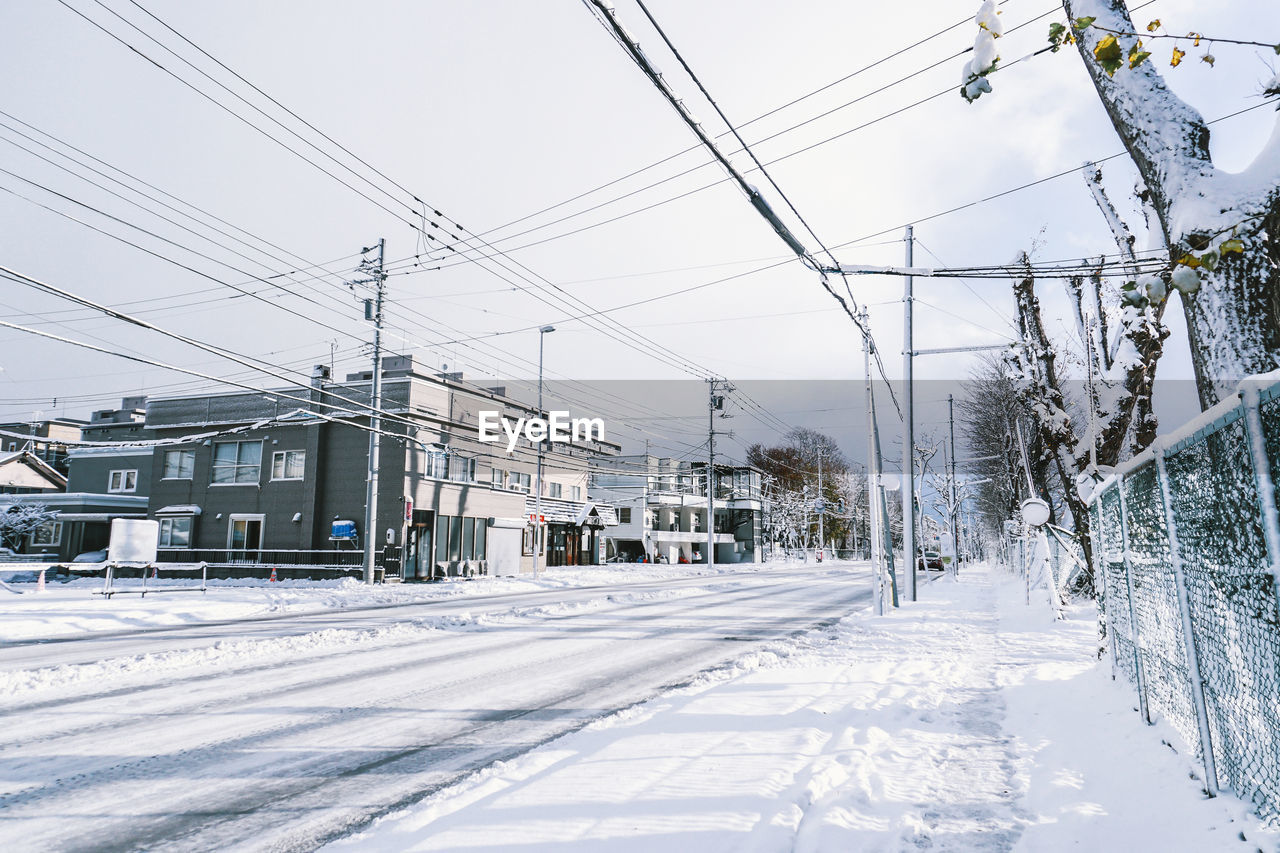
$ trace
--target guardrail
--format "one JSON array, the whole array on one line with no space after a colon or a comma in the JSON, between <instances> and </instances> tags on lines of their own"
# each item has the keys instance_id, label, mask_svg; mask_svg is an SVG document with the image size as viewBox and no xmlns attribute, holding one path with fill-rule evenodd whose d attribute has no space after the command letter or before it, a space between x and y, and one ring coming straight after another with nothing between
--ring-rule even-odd
<instances>
[{"instance_id":1,"label":"guardrail","mask_svg":"<svg viewBox=\"0 0 1280 853\"><path fill-rule=\"evenodd\" d=\"M207 564L202 562L196 565L174 564L165 564L165 571L198 571L202 574L200 587L149 586L148 581L159 579L159 564L123 564L107 563L103 588L93 594L103 596L108 599L117 594L138 594L142 597L149 593L168 592L199 591L203 593L207 591ZM114 584L114 573L118 565L125 567L142 569L142 587L135 589L115 589Z\"/></svg>"}]
</instances>

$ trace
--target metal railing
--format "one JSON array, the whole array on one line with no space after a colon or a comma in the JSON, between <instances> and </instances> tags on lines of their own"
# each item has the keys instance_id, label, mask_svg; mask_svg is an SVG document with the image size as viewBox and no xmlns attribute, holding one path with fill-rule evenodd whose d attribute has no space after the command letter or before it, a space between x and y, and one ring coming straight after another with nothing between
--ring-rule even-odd
<instances>
[{"instance_id":1,"label":"metal railing","mask_svg":"<svg viewBox=\"0 0 1280 853\"><path fill-rule=\"evenodd\" d=\"M1266 821L1280 825L1280 520L1277 515L1274 477L1280 464L1280 382L1243 382L1237 395L1208 411L1171 437L1161 439L1098 486L1089 500L1100 608L1114 669L1135 687L1143 719L1167 718L1202 764L1208 793L1227 789L1251 803Z\"/></svg>"},{"instance_id":2,"label":"metal railing","mask_svg":"<svg viewBox=\"0 0 1280 853\"><path fill-rule=\"evenodd\" d=\"M157 552L157 563L205 563L218 567L263 565L268 566L320 568L360 568L363 564L363 553L358 550L295 550L273 549L162 549Z\"/></svg>"}]
</instances>

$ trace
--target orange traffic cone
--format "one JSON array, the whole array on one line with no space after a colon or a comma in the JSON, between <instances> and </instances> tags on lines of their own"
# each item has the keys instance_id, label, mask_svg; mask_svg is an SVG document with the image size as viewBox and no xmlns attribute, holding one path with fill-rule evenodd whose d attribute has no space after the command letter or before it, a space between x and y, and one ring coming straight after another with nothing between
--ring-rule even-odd
<instances>
[{"instance_id":1,"label":"orange traffic cone","mask_svg":"<svg viewBox=\"0 0 1280 853\"><path fill-rule=\"evenodd\" d=\"M269 577L269 582L278 582L276 568L273 566L271 570L270 579Z\"/></svg>"}]
</instances>

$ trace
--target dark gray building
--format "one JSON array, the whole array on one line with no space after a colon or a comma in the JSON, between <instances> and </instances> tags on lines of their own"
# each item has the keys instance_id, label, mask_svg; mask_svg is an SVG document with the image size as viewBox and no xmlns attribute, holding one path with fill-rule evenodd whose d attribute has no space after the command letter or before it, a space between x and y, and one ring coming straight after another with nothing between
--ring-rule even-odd
<instances>
[{"instance_id":1,"label":"dark gray building","mask_svg":"<svg viewBox=\"0 0 1280 853\"><path fill-rule=\"evenodd\" d=\"M533 568L532 531L525 502L532 489L537 448L524 438L509 455L505 445L479 442L479 411L497 411L514 418L534 415L534 410L496 390L468 385L458 376L419 374L409 356L384 361L382 438L375 524L364 530L369 417L360 413L370 397L370 373L352 374L343 382L332 382L324 366L316 366L310 392L288 389L282 393L306 397L306 402L251 392L154 398L147 404L145 426L157 440L177 442L153 449L149 515L159 520L162 559L230 564L358 566L364 537L373 536L380 564L389 573L414 578L477 573L512 574ZM618 454L619 447L599 440L553 445L544 468L545 493L558 497L562 516L579 520L577 535L557 538L556 557L566 564L598 561L600 525L613 516L593 510L587 494L588 466L597 459Z\"/></svg>"}]
</instances>

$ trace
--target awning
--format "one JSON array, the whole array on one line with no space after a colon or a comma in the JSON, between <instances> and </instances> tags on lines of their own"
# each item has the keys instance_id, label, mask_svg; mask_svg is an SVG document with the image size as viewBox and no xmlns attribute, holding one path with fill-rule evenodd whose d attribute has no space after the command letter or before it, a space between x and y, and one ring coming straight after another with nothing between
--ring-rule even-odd
<instances>
[{"instance_id":1,"label":"awning","mask_svg":"<svg viewBox=\"0 0 1280 853\"><path fill-rule=\"evenodd\" d=\"M202 514L202 510L200 506L196 505L170 505L156 510L155 516L198 516Z\"/></svg>"},{"instance_id":2,"label":"awning","mask_svg":"<svg viewBox=\"0 0 1280 853\"><path fill-rule=\"evenodd\" d=\"M594 527L613 526L618 524L615 510L612 505L600 503L572 501L544 497L541 502L541 513L546 523L553 524ZM526 496L525 501L526 516L531 518L538 508L535 496Z\"/></svg>"},{"instance_id":3,"label":"awning","mask_svg":"<svg viewBox=\"0 0 1280 853\"><path fill-rule=\"evenodd\" d=\"M489 519L489 526L494 528L511 529L521 529L528 525L527 519L515 518L509 518L493 517Z\"/></svg>"},{"instance_id":4,"label":"awning","mask_svg":"<svg viewBox=\"0 0 1280 853\"><path fill-rule=\"evenodd\" d=\"M104 512L96 513L77 513L59 512L54 520L61 522L109 522L114 518L135 519L146 519L145 513L108 513Z\"/></svg>"}]
</instances>

